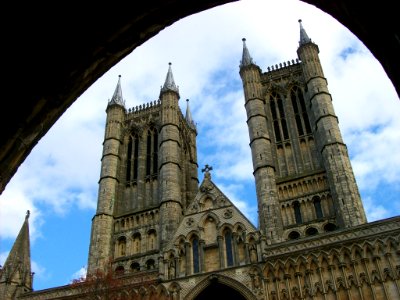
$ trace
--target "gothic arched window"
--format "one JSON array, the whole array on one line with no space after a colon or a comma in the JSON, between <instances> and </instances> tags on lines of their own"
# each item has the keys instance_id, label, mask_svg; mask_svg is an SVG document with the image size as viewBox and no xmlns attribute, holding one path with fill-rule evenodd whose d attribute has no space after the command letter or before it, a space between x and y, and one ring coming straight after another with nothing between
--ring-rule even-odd
<instances>
[{"instance_id":1,"label":"gothic arched window","mask_svg":"<svg viewBox=\"0 0 400 300\"><path fill-rule=\"evenodd\" d=\"M157 174L158 172L158 134L157 129L154 129L153 134L153 150L152 154L153 156L153 175Z\"/></svg>"},{"instance_id":2,"label":"gothic arched window","mask_svg":"<svg viewBox=\"0 0 400 300\"><path fill-rule=\"evenodd\" d=\"M290 95L291 99L297 127L299 136L303 136L302 135L311 133L311 129L309 120L307 112L303 95L301 89L296 86L291 91Z\"/></svg>"},{"instance_id":3,"label":"gothic arched window","mask_svg":"<svg viewBox=\"0 0 400 300\"><path fill-rule=\"evenodd\" d=\"M147 238L148 239L147 244L147 251L150 251L156 249L156 231L154 229L150 229L152 230L149 230Z\"/></svg>"},{"instance_id":4,"label":"gothic arched window","mask_svg":"<svg viewBox=\"0 0 400 300\"><path fill-rule=\"evenodd\" d=\"M316 217L319 218L323 218L323 214L321 204L321 199L317 196L313 198L313 202L316 214Z\"/></svg>"},{"instance_id":5,"label":"gothic arched window","mask_svg":"<svg viewBox=\"0 0 400 300\"><path fill-rule=\"evenodd\" d=\"M230 230L226 230L224 234L225 243L226 261L226 265L229 266L233 266L234 262L233 263L233 259L232 240L232 233Z\"/></svg>"},{"instance_id":6,"label":"gothic arched window","mask_svg":"<svg viewBox=\"0 0 400 300\"><path fill-rule=\"evenodd\" d=\"M146 159L146 176L155 175L158 173L158 136L157 129L156 128L152 128L147 131Z\"/></svg>"},{"instance_id":7,"label":"gothic arched window","mask_svg":"<svg viewBox=\"0 0 400 300\"><path fill-rule=\"evenodd\" d=\"M309 236L318 234L318 230L317 229L313 227L309 227L306 231L306 235Z\"/></svg>"},{"instance_id":8,"label":"gothic arched window","mask_svg":"<svg viewBox=\"0 0 400 300\"><path fill-rule=\"evenodd\" d=\"M287 126L284 107L282 98L281 97L278 93L274 92L271 94L270 101L270 106L272 117L273 125L275 136L276 143L277 142L282 142L282 136L284 140L289 139L288 129Z\"/></svg>"},{"instance_id":9,"label":"gothic arched window","mask_svg":"<svg viewBox=\"0 0 400 300\"><path fill-rule=\"evenodd\" d=\"M289 239L291 240L298 239L300 236L299 232L295 231L291 231L288 236Z\"/></svg>"},{"instance_id":10,"label":"gothic arched window","mask_svg":"<svg viewBox=\"0 0 400 300\"><path fill-rule=\"evenodd\" d=\"M138 172L138 156L139 142L139 138L137 134L132 135L129 137L127 153L127 161L126 178L127 182L131 181L131 180L135 181L137 180Z\"/></svg>"},{"instance_id":11,"label":"gothic arched window","mask_svg":"<svg viewBox=\"0 0 400 300\"><path fill-rule=\"evenodd\" d=\"M301 224L302 222L302 217L300 207L300 203L297 201L296 200L293 204L293 206L295 217L296 224Z\"/></svg>"},{"instance_id":12,"label":"gothic arched window","mask_svg":"<svg viewBox=\"0 0 400 300\"><path fill-rule=\"evenodd\" d=\"M119 257L120 256L125 256L126 254L126 238L124 237L122 237L118 239L118 249L117 249Z\"/></svg>"},{"instance_id":13,"label":"gothic arched window","mask_svg":"<svg viewBox=\"0 0 400 300\"><path fill-rule=\"evenodd\" d=\"M147 270L154 269L155 267L155 261L152 259L150 259L146 261L146 266Z\"/></svg>"},{"instance_id":14,"label":"gothic arched window","mask_svg":"<svg viewBox=\"0 0 400 300\"><path fill-rule=\"evenodd\" d=\"M133 236L133 249L132 254L137 254L141 252L141 234L137 232Z\"/></svg>"},{"instance_id":15,"label":"gothic arched window","mask_svg":"<svg viewBox=\"0 0 400 300\"><path fill-rule=\"evenodd\" d=\"M193 268L193 273L198 273L199 271L199 241L196 235L192 240L192 250Z\"/></svg>"},{"instance_id":16,"label":"gothic arched window","mask_svg":"<svg viewBox=\"0 0 400 300\"><path fill-rule=\"evenodd\" d=\"M126 176L126 180L128 183L131 179L131 175L132 161L132 146L133 140L131 135L129 138L127 153L127 159Z\"/></svg>"},{"instance_id":17,"label":"gothic arched window","mask_svg":"<svg viewBox=\"0 0 400 300\"><path fill-rule=\"evenodd\" d=\"M132 271L132 272L136 272L140 271L140 267L139 263L135 262L133 262L130 267Z\"/></svg>"},{"instance_id":18,"label":"gothic arched window","mask_svg":"<svg viewBox=\"0 0 400 300\"><path fill-rule=\"evenodd\" d=\"M151 166L151 162L152 158L151 153L152 149L151 148L152 143L151 142L152 138L152 134L150 130L149 130L147 134L147 138L146 153L146 176L149 176L150 174Z\"/></svg>"}]
</instances>

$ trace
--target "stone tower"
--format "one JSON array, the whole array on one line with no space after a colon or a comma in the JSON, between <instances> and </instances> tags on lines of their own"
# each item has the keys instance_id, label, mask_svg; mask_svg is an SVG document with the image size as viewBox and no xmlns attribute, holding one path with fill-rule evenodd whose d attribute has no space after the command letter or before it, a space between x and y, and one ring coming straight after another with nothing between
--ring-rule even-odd
<instances>
[{"instance_id":1,"label":"stone tower","mask_svg":"<svg viewBox=\"0 0 400 300\"><path fill-rule=\"evenodd\" d=\"M269 244L342 228L350 227L366 223L366 218L346 147L341 136L337 117L334 111L331 98L318 56L318 47L307 35L300 20L300 40L297 52L299 58L270 67L265 73L253 62L244 39L242 60L240 66L240 73L243 84L252 158L257 191L260 230L265 234Z\"/></svg>"},{"instance_id":2,"label":"stone tower","mask_svg":"<svg viewBox=\"0 0 400 300\"><path fill-rule=\"evenodd\" d=\"M173 235L187 207L198 191L196 136L197 132L187 103L186 117L181 112L179 105L179 89L175 84L170 63L164 85L161 89L159 99L132 109L127 110L123 99L120 79L106 110L107 114L99 187L97 212L93 219L88 262L88 274L99 270L106 272L109 267L118 271L125 271L126 266L133 270L153 269L157 267L160 249Z\"/></svg>"}]
</instances>

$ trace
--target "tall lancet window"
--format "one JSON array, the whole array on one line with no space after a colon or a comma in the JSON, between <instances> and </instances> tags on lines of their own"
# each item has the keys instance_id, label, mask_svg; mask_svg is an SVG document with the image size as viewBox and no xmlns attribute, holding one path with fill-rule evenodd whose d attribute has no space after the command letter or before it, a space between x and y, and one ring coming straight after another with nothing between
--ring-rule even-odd
<instances>
[{"instance_id":1,"label":"tall lancet window","mask_svg":"<svg viewBox=\"0 0 400 300\"><path fill-rule=\"evenodd\" d=\"M158 173L158 136L157 129L153 128L149 130L148 131L147 135L146 156L146 176L155 175Z\"/></svg>"},{"instance_id":2,"label":"tall lancet window","mask_svg":"<svg viewBox=\"0 0 400 300\"><path fill-rule=\"evenodd\" d=\"M299 136L303 136L302 135L311 133L311 129L310 125L303 95L301 89L297 87L294 87L291 91L291 99L295 117L297 127Z\"/></svg>"},{"instance_id":3,"label":"tall lancet window","mask_svg":"<svg viewBox=\"0 0 400 300\"><path fill-rule=\"evenodd\" d=\"M139 145L139 138L137 134L135 134L134 139L134 146L133 163L134 164L133 171L133 180L136 181L138 177L138 163Z\"/></svg>"},{"instance_id":4,"label":"tall lancet window","mask_svg":"<svg viewBox=\"0 0 400 300\"><path fill-rule=\"evenodd\" d=\"M295 217L296 224L301 224L302 222L302 217L300 207L300 203L297 201L296 200L293 204L293 206Z\"/></svg>"},{"instance_id":5,"label":"tall lancet window","mask_svg":"<svg viewBox=\"0 0 400 300\"><path fill-rule=\"evenodd\" d=\"M157 129L154 129L153 134L153 175L158 174L158 134Z\"/></svg>"},{"instance_id":6,"label":"tall lancet window","mask_svg":"<svg viewBox=\"0 0 400 300\"><path fill-rule=\"evenodd\" d=\"M321 204L321 199L317 196L316 195L313 199L314 206L317 219L318 218L323 218L323 214Z\"/></svg>"},{"instance_id":7,"label":"tall lancet window","mask_svg":"<svg viewBox=\"0 0 400 300\"><path fill-rule=\"evenodd\" d=\"M231 231L227 229L224 234L225 243L226 259L226 265L229 266L233 266L233 260L232 241L232 233Z\"/></svg>"},{"instance_id":8,"label":"tall lancet window","mask_svg":"<svg viewBox=\"0 0 400 300\"><path fill-rule=\"evenodd\" d=\"M131 179L131 175L132 161L132 142L133 144L132 136L130 136L129 139L127 153L127 158L126 175L126 180L128 183Z\"/></svg>"},{"instance_id":9,"label":"tall lancet window","mask_svg":"<svg viewBox=\"0 0 400 300\"><path fill-rule=\"evenodd\" d=\"M193 273L199 273L199 241L197 236L194 236L192 240L192 251L193 269Z\"/></svg>"},{"instance_id":10,"label":"tall lancet window","mask_svg":"<svg viewBox=\"0 0 400 300\"><path fill-rule=\"evenodd\" d=\"M272 92L270 99L270 106L273 122L274 131L275 135L276 142L281 142L283 137L283 140L289 139L288 129L287 126L284 107L282 98L281 97L278 93L274 92Z\"/></svg>"},{"instance_id":11,"label":"tall lancet window","mask_svg":"<svg viewBox=\"0 0 400 300\"><path fill-rule=\"evenodd\" d=\"M137 180L138 170L138 145L139 141L138 136L137 134L134 135L129 137L127 152L127 161L126 178L127 182L130 182L131 180L135 181Z\"/></svg>"}]
</instances>

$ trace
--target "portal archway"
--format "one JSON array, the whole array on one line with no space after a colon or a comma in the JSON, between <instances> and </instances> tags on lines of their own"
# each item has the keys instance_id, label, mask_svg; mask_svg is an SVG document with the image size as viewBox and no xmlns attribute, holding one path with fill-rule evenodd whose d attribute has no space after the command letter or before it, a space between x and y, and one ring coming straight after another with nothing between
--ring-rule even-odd
<instances>
[{"instance_id":1,"label":"portal archway","mask_svg":"<svg viewBox=\"0 0 400 300\"><path fill-rule=\"evenodd\" d=\"M241 300L246 300L246 299L241 293L234 289L228 286L217 281L215 282L211 282L211 284L206 287L203 291L201 291L199 295L194 298L194 300L204 300L215 299L219 297L224 297L224 299Z\"/></svg>"},{"instance_id":2,"label":"portal archway","mask_svg":"<svg viewBox=\"0 0 400 300\"><path fill-rule=\"evenodd\" d=\"M185 300L202 300L217 299L220 295L223 299L242 300L257 300L256 296L244 285L242 283L224 275L213 274L208 277L202 281L186 295Z\"/></svg>"}]
</instances>

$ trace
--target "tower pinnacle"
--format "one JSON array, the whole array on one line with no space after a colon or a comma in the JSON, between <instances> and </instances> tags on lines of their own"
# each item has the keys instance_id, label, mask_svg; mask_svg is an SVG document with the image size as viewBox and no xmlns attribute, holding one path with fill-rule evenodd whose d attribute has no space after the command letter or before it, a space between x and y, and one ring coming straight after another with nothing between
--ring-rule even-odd
<instances>
[{"instance_id":1,"label":"tower pinnacle","mask_svg":"<svg viewBox=\"0 0 400 300\"><path fill-rule=\"evenodd\" d=\"M196 129L196 127L193 120L190 109L189 104L189 99L186 99L187 105L186 109L186 113L185 118L187 122L192 129Z\"/></svg>"},{"instance_id":2,"label":"tower pinnacle","mask_svg":"<svg viewBox=\"0 0 400 300\"><path fill-rule=\"evenodd\" d=\"M125 106L125 102L122 95L121 82L120 84L121 76L120 74L119 77L117 85L112 98L109 103L110 104L117 104L123 106Z\"/></svg>"},{"instance_id":3,"label":"tower pinnacle","mask_svg":"<svg viewBox=\"0 0 400 300\"><path fill-rule=\"evenodd\" d=\"M242 39L243 43L243 50L242 59L240 64L240 68L241 67L247 66L253 64L253 61L251 57L248 49L246 45L246 39L244 38Z\"/></svg>"},{"instance_id":4,"label":"tower pinnacle","mask_svg":"<svg viewBox=\"0 0 400 300\"><path fill-rule=\"evenodd\" d=\"M302 21L303 20L299 19L300 29L300 39L299 44L300 46L311 42L311 40L308 36L304 28L303 29Z\"/></svg>"},{"instance_id":5,"label":"tower pinnacle","mask_svg":"<svg viewBox=\"0 0 400 300\"><path fill-rule=\"evenodd\" d=\"M178 93L179 93L179 90L174 81L171 65L171 62L169 62L169 66L166 78L164 85L161 90L163 92L170 90L175 92Z\"/></svg>"}]
</instances>

